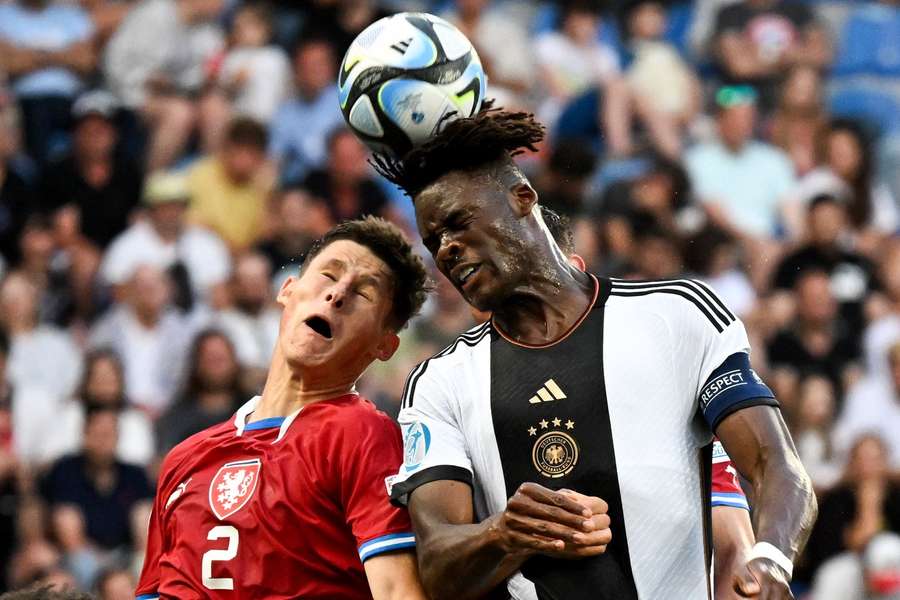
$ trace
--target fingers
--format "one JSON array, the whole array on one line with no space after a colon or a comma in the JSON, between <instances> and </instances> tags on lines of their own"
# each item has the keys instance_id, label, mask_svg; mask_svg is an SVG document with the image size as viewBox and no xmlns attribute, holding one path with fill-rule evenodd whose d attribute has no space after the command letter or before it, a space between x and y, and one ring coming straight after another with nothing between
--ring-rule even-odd
<instances>
[{"instance_id":1,"label":"fingers","mask_svg":"<svg viewBox=\"0 0 900 600\"><path fill-rule=\"evenodd\" d=\"M522 494L516 494L508 503L508 510L516 513L543 520L555 522L577 530L589 531L592 527L592 517L581 512L585 508L580 505L580 512L573 512L557 505L538 502L533 497Z\"/></svg>"},{"instance_id":2,"label":"fingers","mask_svg":"<svg viewBox=\"0 0 900 600\"><path fill-rule=\"evenodd\" d=\"M748 563L735 574L734 581L734 589L741 597L750 598L756 598L760 600L790 600L794 598L786 578L780 569L763 560L757 559Z\"/></svg>"},{"instance_id":3,"label":"fingers","mask_svg":"<svg viewBox=\"0 0 900 600\"><path fill-rule=\"evenodd\" d=\"M745 565L734 574L734 590L740 596L744 598L751 598L758 597L761 591L761 586L749 568Z\"/></svg>"},{"instance_id":4,"label":"fingers","mask_svg":"<svg viewBox=\"0 0 900 600\"><path fill-rule=\"evenodd\" d=\"M594 515L608 512L608 504L601 498L594 496L588 496L572 490L564 489L560 489L559 493L566 495L577 502L591 509Z\"/></svg>"},{"instance_id":5,"label":"fingers","mask_svg":"<svg viewBox=\"0 0 900 600\"><path fill-rule=\"evenodd\" d=\"M560 492L553 491L538 484L527 482L521 485L517 491L517 495L522 495L542 504L554 506L576 515L581 515L587 518L591 517L593 513L590 508L577 501L567 494Z\"/></svg>"}]
</instances>

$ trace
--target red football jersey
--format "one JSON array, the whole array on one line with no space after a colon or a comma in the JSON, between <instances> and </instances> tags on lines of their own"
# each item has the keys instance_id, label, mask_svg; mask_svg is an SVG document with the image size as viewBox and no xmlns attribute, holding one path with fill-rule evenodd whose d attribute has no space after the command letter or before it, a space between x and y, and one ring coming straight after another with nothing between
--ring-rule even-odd
<instances>
[{"instance_id":1,"label":"red football jersey","mask_svg":"<svg viewBox=\"0 0 900 600\"><path fill-rule=\"evenodd\" d=\"M747 500L738 480L738 474L724 448L718 439L714 439L712 459L712 479L711 483L712 499L711 506L728 506L749 509Z\"/></svg>"},{"instance_id":2,"label":"red football jersey","mask_svg":"<svg viewBox=\"0 0 900 600\"><path fill-rule=\"evenodd\" d=\"M203 431L176 446L164 460L151 519L145 564L136 593L139 598L311 598L372 599L362 562L379 553L415 546L408 513L390 504L384 478L394 474L403 457L399 428L370 402L354 394L311 404L289 417L244 423L260 398L253 398L238 411L234 419Z\"/></svg>"}]
</instances>

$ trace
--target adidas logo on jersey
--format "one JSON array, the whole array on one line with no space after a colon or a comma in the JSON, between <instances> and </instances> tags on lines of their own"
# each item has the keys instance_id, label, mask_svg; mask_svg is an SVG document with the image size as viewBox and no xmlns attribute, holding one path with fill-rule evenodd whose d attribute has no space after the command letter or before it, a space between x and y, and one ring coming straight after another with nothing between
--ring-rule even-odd
<instances>
[{"instance_id":1,"label":"adidas logo on jersey","mask_svg":"<svg viewBox=\"0 0 900 600\"><path fill-rule=\"evenodd\" d=\"M537 392L536 394L529 399L529 403L534 404L538 404L542 402L551 402L555 400L561 400L567 397L565 394L553 379L549 379L544 384Z\"/></svg>"}]
</instances>

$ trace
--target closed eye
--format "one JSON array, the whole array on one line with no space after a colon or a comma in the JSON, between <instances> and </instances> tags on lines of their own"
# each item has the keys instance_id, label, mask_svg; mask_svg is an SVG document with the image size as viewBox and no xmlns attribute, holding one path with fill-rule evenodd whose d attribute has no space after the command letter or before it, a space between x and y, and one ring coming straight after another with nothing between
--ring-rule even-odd
<instances>
[{"instance_id":1,"label":"closed eye","mask_svg":"<svg viewBox=\"0 0 900 600\"><path fill-rule=\"evenodd\" d=\"M322 272L321 274L328 279L332 281L337 281L337 279L332 273L328 272Z\"/></svg>"}]
</instances>

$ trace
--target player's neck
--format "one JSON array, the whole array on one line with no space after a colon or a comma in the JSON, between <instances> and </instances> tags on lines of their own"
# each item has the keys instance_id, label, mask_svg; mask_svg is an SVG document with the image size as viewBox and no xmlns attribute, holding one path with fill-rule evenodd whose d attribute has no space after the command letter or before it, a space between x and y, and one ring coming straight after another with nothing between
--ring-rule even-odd
<instances>
[{"instance_id":1,"label":"player's neck","mask_svg":"<svg viewBox=\"0 0 900 600\"><path fill-rule=\"evenodd\" d=\"M509 338L521 343L531 345L541 345L554 342L565 334L578 322L589 307L594 296L595 288L594 280L587 274L571 267L557 273L558 277L535 277L509 298L502 307L493 313L494 324Z\"/></svg>"},{"instance_id":2,"label":"player's neck","mask_svg":"<svg viewBox=\"0 0 900 600\"><path fill-rule=\"evenodd\" d=\"M260 401L249 418L250 422L273 417L284 417L309 404L341 396L353 391L356 379L343 381L316 381L297 376L291 369L282 355L280 349L276 346L272 361Z\"/></svg>"}]
</instances>

